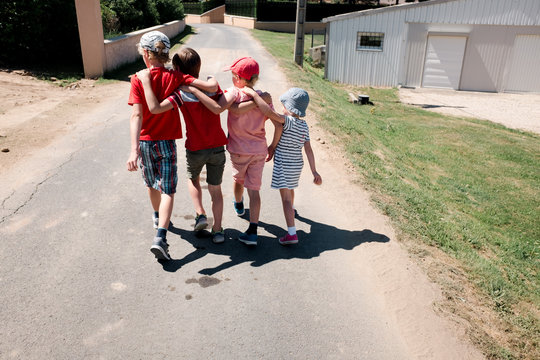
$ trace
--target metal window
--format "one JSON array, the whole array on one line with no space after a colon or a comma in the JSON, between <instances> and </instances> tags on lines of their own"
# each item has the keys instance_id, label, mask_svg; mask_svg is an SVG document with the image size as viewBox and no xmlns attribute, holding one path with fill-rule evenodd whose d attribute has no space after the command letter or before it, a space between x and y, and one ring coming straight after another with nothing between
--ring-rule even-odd
<instances>
[{"instance_id":1,"label":"metal window","mask_svg":"<svg viewBox=\"0 0 540 360\"><path fill-rule=\"evenodd\" d=\"M357 32L357 39L356 50L367 50L382 51L383 49L384 37L384 33L370 32Z\"/></svg>"}]
</instances>

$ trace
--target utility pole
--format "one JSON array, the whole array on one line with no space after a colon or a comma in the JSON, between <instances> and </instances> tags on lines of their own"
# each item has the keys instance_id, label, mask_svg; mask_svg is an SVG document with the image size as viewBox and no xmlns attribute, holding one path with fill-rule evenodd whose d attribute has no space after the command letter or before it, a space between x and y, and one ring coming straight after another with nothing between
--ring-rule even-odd
<instances>
[{"instance_id":1,"label":"utility pole","mask_svg":"<svg viewBox=\"0 0 540 360\"><path fill-rule=\"evenodd\" d=\"M294 51L295 61L299 66L303 66L304 41L304 28L306 8L306 0L297 0L297 11L295 33L295 46Z\"/></svg>"}]
</instances>

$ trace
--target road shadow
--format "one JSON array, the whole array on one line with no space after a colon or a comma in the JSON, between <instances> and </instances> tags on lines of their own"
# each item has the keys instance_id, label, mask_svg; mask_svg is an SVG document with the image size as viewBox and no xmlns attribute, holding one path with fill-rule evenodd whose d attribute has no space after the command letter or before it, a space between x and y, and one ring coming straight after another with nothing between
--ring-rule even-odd
<instances>
[{"instance_id":1,"label":"road shadow","mask_svg":"<svg viewBox=\"0 0 540 360\"><path fill-rule=\"evenodd\" d=\"M409 105L422 108L425 109L444 108L449 108L462 109L467 108L464 106L453 106L449 105L433 104L428 104L410 103L406 103Z\"/></svg>"},{"instance_id":2,"label":"road shadow","mask_svg":"<svg viewBox=\"0 0 540 360\"><path fill-rule=\"evenodd\" d=\"M202 258L207 254L212 254L228 256L229 260L213 268L202 268L199 273L205 275L213 275L223 270L248 262L254 267L259 267L276 260L297 259L310 259L320 256L323 252L335 250L351 250L364 243L375 242L387 243L390 239L386 236L367 229L360 231L351 231L337 228L334 226L315 221L296 215L296 220L310 225L310 232L298 231L299 243L294 245L283 246L278 243L277 238L285 235L285 230L275 225L260 222L258 225L273 236L259 236L258 246L247 246L237 240L241 232L235 229L225 229L226 239L225 243L219 244L212 243L211 236L208 231L203 231L196 234L192 231L171 227L168 231L193 245L194 251L188 254L181 259L174 259L161 263L165 271L175 272L183 266ZM177 239L169 235L169 242L173 247Z\"/></svg>"}]
</instances>

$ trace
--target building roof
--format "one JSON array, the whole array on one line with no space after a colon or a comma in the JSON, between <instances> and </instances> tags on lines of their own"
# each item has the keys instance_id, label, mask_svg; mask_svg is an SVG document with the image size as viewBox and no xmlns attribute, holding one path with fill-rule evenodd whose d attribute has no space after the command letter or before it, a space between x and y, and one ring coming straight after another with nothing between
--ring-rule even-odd
<instances>
[{"instance_id":1,"label":"building roof","mask_svg":"<svg viewBox=\"0 0 540 360\"><path fill-rule=\"evenodd\" d=\"M540 26L540 0L432 0L424 2L399 4L398 5L343 14L325 18L321 21L328 23L367 16L374 16L395 13L405 13L405 22L423 22L429 18L431 21L440 22L483 24L491 25Z\"/></svg>"},{"instance_id":2,"label":"building roof","mask_svg":"<svg viewBox=\"0 0 540 360\"><path fill-rule=\"evenodd\" d=\"M420 2L414 3L405 3L373 9L371 9L354 12L337 15L330 17L321 19L323 23L325 23L334 21L339 20L343 20L354 17L363 16L367 16L376 14L384 12L397 11L403 10L403 8L407 8L418 7L432 5L435 3L443 3L447 2L460 1L458 0L431 0L429 1Z\"/></svg>"}]
</instances>

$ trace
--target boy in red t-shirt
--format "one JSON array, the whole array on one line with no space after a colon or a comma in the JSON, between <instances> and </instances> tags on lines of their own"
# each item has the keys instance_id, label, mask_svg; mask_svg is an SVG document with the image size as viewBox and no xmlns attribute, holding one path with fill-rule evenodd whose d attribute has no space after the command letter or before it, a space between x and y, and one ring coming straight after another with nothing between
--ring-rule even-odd
<instances>
[{"instance_id":1,"label":"boy in red t-shirt","mask_svg":"<svg viewBox=\"0 0 540 360\"><path fill-rule=\"evenodd\" d=\"M196 218L194 229L197 232L205 229L208 225L206 213L202 203L202 192L200 182L200 173L205 165L207 172L206 180L211 198L214 221L212 228L212 239L214 243L222 243L225 239L222 226L223 200L221 185L226 159L224 147L227 143L227 138L222 128L219 113L214 113L205 106L194 96L190 93L184 92L177 89L165 100L160 103L152 90L148 70L142 70L137 73L144 87L146 99L150 110L153 114L159 114L174 108L182 111L186 129L186 156L189 192L196 210ZM188 47L184 47L173 57L172 62L175 69L198 78L201 66L201 59L196 51ZM222 96L222 92L218 85L217 90L208 95L216 101Z\"/></svg>"},{"instance_id":2,"label":"boy in red t-shirt","mask_svg":"<svg viewBox=\"0 0 540 360\"><path fill-rule=\"evenodd\" d=\"M143 176L154 212L153 219L157 233L150 250L158 260L170 260L166 236L172 212L177 182L177 153L175 140L182 137L181 125L178 111L171 111L160 114L152 114L149 110L144 95L144 91L141 83L137 76L132 76L130 93L128 103L133 106L130 122L131 151L127 163L127 169L132 172L137 170L139 160ZM208 82L199 80L180 72L167 69L163 66L169 61L170 42L167 36L158 31L152 31L143 35L138 46L144 62L149 69L152 90L160 98L165 98L182 84L191 84L207 91L217 91L217 82Z\"/></svg>"}]
</instances>

